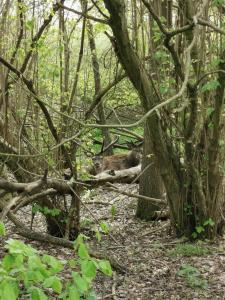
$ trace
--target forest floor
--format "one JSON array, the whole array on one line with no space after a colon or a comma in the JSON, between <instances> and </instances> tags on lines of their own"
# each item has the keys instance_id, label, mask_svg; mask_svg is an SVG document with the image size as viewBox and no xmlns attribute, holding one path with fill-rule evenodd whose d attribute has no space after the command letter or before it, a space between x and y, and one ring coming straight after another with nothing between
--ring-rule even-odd
<instances>
[{"instance_id":1,"label":"forest floor","mask_svg":"<svg viewBox=\"0 0 225 300\"><path fill-rule=\"evenodd\" d=\"M83 233L89 237L88 242L91 249L99 251L117 260L122 267L125 273L115 272L112 278L99 274L95 282L94 289L99 299L127 299L131 300L166 299L225 299L225 240L221 238L211 243L203 242L194 247L190 244L183 244L181 240L176 239L171 230L168 220L164 221L145 222L135 218L135 213L137 201L126 196L107 191L100 188L83 197L87 207L82 209L82 215ZM63 248L33 241L28 242L34 247L62 259L67 259L73 257L73 251ZM98 244L94 230L95 226L89 211L94 214L95 218L108 224L114 239L109 235L102 234L102 240ZM7 236L1 240L1 251L5 238L21 238L16 234L12 225L8 221L7 226ZM33 228L42 232L46 230L45 225L41 216L36 216ZM136 193L137 185L118 185L121 189ZM24 211L20 214L22 219L29 224L29 216L28 211Z\"/></svg>"}]
</instances>

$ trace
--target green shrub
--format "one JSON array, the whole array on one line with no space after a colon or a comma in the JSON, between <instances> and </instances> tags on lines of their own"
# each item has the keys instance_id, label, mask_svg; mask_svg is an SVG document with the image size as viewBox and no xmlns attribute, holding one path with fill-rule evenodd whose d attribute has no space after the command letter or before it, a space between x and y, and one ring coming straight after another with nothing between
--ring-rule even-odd
<instances>
[{"instance_id":1,"label":"green shrub","mask_svg":"<svg viewBox=\"0 0 225 300\"><path fill-rule=\"evenodd\" d=\"M29 245L25 245L22 241L9 239L6 243L5 249L9 250L0 263L0 300L12 300L17 299L22 295L26 295L31 299L37 300L54 299L72 299L70 300L87 299L92 300L97 299L93 290L92 286L98 270L108 276L112 276L112 270L108 261L91 258L84 242L84 237L80 234L75 243L75 249L78 255L78 258L67 261L56 259L55 257L45 254L41 254ZM70 280L65 280L60 277L60 273L65 271L70 274Z\"/></svg>"}]
</instances>

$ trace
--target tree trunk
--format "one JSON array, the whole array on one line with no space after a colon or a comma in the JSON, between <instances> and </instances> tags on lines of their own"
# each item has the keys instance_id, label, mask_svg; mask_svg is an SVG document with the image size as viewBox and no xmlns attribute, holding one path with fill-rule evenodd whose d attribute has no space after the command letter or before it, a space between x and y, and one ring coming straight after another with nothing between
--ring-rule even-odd
<instances>
[{"instance_id":1,"label":"tree trunk","mask_svg":"<svg viewBox=\"0 0 225 300\"><path fill-rule=\"evenodd\" d=\"M95 87L95 96L98 95L101 90L101 84L100 69L97 55L97 51L93 32L93 27L89 20L87 20L87 26L89 43L91 52L92 62L93 71L94 75ZM103 103L100 101L97 107L97 108L100 124L104 125L106 124L106 120ZM103 127L102 132L104 139L104 145L102 146L106 147L111 143L111 139L109 130L108 128L104 128ZM107 156L112 155L113 155L113 148L111 147L105 151L103 155Z\"/></svg>"},{"instance_id":2,"label":"tree trunk","mask_svg":"<svg viewBox=\"0 0 225 300\"><path fill-rule=\"evenodd\" d=\"M144 144L142 164L142 174L140 178L139 194L145 196L149 197L162 199L163 197L164 187L162 179L158 169L156 163L155 157L152 151L152 146L149 132L147 126L145 126L144 137ZM142 219L149 220L155 217L155 211L159 210L159 206L155 205L147 200L143 199L139 199L137 207L136 216Z\"/></svg>"},{"instance_id":3,"label":"tree trunk","mask_svg":"<svg viewBox=\"0 0 225 300\"><path fill-rule=\"evenodd\" d=\"M219 160L219 140L221 136L222 103L224 98L225 78L224 73L220 72L217 79L219 83L214 95L215 99L213 117L207 121L212 125L208 130L209 136L205 135L205 143L201 149L201 141L199 135L199 127L203 124L203 133L205 132L205 124L200 123L199 115L198 96L198 83L193 84L188 79L186 87L189 102L183 134L184 138L178 148L172 137L172 133L167 128L163 119L163 114L159 112L152 114L147 120L146 125L148 129L152 145L152 149L165 186L171 217L171 221L178 236L183 235L199 237L214 238L222 217L217 213L222 201L221 192L221 175ZM155 91L152 79L148 74L142 62L133 48L130 41L128 32L126 16L126 5L124 0L104 0L106 7L110 14L110 23L114 36L113 43L114 41L115 51L126 72L137 91L140 97L145 112L147 112L162 101L162 100ZM188 74L183 68L169 38L169 33L162 31L165 36L165 45L171 54L175 70L184 85L184 73ZM225 70L224 55L223 53L221 62L219 65L219 70ZM151 12L151 6L150 2L143 0L146 6ZM193 65L192 76L197 74ZM194 47L197 42L197 38L192 45ZM198 35L195 30L192 34ZM159 20L151 13L157 21ZM216 186L211 183L216 182ZM194 55L195 53L195 48L193 48Z\"/></svg>"},{"instance_id":4,"label":"tree trunk","mask_svg":"<svg viewBox=\"0 0 225 300\"><path fill-rule=\"evenodd\" d=\"M147 126L145 126L144 133L144 147L142 163L142 170L143 174L140 178L140 188L139 193L144 196L156 198L163 198L164 187L162 179L156 163L156 158L153 152L150 136L150 132L148 131ZM139 199L136 214L140 219L150 220L155 217L154 212L160 208L152 204L145 200ZM168 22L169 25L170 23L171 16L169 12L169 6L171 5L171 1L165 1L161 3L161 1L154 1L153 4L156 11L158 15L162 15ZM148 55L151 56L152 51L156 51L156 50L159 45L159 41L155 42L151 35L150 37L149 44L150 46ZM151 17L150 20L150 28L153 28L154 23ZM156 71L154 79L159 81L158 75ZM155 66L158 64L154 61ZM153 63L153 57L151 63Z\"/></svg>"}]
</instances>

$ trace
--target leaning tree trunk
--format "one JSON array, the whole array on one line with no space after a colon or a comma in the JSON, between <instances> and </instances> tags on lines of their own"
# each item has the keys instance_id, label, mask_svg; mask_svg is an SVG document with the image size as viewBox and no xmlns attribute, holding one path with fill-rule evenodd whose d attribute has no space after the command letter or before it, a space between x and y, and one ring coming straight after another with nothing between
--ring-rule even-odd
<instances>
[{"instance_id":1,"label":"leaning tree trunk","mask_svg":"<svg viewBox=\"0 0 225 300\"><path fill-rule=\"evenodd\" d=\"M198 79L194 84L188 80L189 74L186 70L190 66L190 55L186 61L186 69L182 69L182 65L171 41L171 36L169 31L162 29L162 24L160 28L165 37L164 44L172 56L175 70L187 91L188 104L184 129L184 141L181 141L179 149L175 144L169 131L165 129L162 118L159 113L152 114L147 121L147 126L149 130L152 144L152 149L156 159L165 187L170 210L172 224L176 231L177 235L186 235L190 237L194 232L198 238L203 237L214 238L222 217L218 213L222 200L221 193L222 186L221 181L221 172L219 163L220 153L219 143L221 136L223 103L224 99L225 77L224 71L225 67L224 59L225 51L221 57L221 62L218 69L223 71L218 74L217 80L219 84L215 92L213 102L209 103L214 109L212 115L205 118L206 122L202 124L201 119L200 111L198 95ZM124 0L104 0L106 7L110 14L109 23L112 29L114 36L113 43L119 59L126 71L131 81L139 94L145 113L150 110L162 101L155 93L154 86L142 62L134 50L129 38L126 16L126 8ZM196 25L193 21L193 29L188 31L195 30L195 38L186 50L190 53L197 41ZM143 2L159 24L160 19L152 13L151 3L145 0ZM201 130L205 139L205 143L201 144L199 133ZM204 132L207 126L208 135ZM196 73L194 65L192 71ZM187 80L185 85L185 75ZM206 105L205 110L209 109Z\"/></svg>"},{"instance_id":2,"label":"leaning tree trunk","mask_svg":"<svg viewBox=\"0 0 225 300\"><path fill-rule=\"evenodd\" d=\"M131 81L136 89L139 95L145 112L149 111L154 106L158 104L158 99L156 96L147 72L143 65L143 64L131 45L128 32L125 11L125 2L120 0L104 0L106 6L110 13L110 25L113 31L115 38L114 43L116 48L116 52ZM152 148L156 158L158 167L164 182L167 194L167 197L170 207L172 222L178 234L184 231L182 224L182 215L183 206L181 205L183 192L179 182L180 174L180 170L175 166L177 159L174 159L174 148L169 139L167 132L163 132L160 120L157 114L153 114L147 121L146 125L150 133L150 137L153 144ZM170 151L168 145L168 144L170 144Z\"/></svg>"},{"instance_id":3,"label":"leaning tree trunk","mask_svg":"<svg viewBox=\"0 0 225 300\"><path fill-rule=\"evenodd\" d=\"M144 137L144 144L142 164L142 174L140 178L139 193L141 195L154 198L163 198L164 187L162 179L156 164L155 156L152 152L152 146L149 132L147 126L145 126ZM139 199L137 207L136 216L142 219L148 220L152 220L155 216L155 211L159 210L159 206L158 206L151 202L147 200L143 199Z\"/></svg>"}]
</instances>

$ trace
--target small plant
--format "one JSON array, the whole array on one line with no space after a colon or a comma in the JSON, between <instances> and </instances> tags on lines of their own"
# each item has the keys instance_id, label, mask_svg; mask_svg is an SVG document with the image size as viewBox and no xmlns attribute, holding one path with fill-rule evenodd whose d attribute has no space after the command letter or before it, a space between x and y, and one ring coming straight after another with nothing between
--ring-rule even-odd
<instances>
[{"instance_id":1,"label":"small plant","mask_svg":"<svg viewBox=\"0 0 225 300\"><path fill-rule=\"evenodd\" d=\"M209 219L204 222L203 225L200 225L195 227L195 231L192 233L192 237L195 239L196 239L201 236L204 236L204 234L208 228L209 231L209 229L214 227L215 223L210 217Z\"/></svg>"},{"instance_id":2,"label":"small plant","mask_svg":"<svg viewBox=\"0 0 225 300\"><path fill-rule=\"evenodd\" d=\"M89 226L93 224L93 220L92 220L89 218L85 218L81 220L81 226L82 228L86 226L88 227Z\"/></svg>"},{"instance_id":3,"label":"small plant","mask_svg":"<svg viewBox=\"0 0 225 300\"><path fill-rule=\"evenodd\" d=\"M0 222L0 236L6 235L5 234L5 227L3 222Z\"/></svg>"},{"instance_id":4,"label":"small plant","mask_svg":"<svg viewBox=\"0 0 225 300\"><path fill-rule=\"evenodd\" d=\"M59 215L61 211L60 210L56 208L52 209L48 209L50 208L44 206L44 207L41 206L37 204L34 204L32 208L32 212L35 213L39 212L44 214L45 215L50 215L54 217L55 216Z\"/></svg>"},{"instance_id":5,"label":"small plant","mask_svg":"<svg viewBox=\"0 0 225 300\"><path fill-rule=\"evenodd\" d=\"M84 242L84 236L80 235L75 242L75 249L78 254L78 258L70 260L69 262L57 259L52 256L44 254L39 254L38 251L18 240L8 240L5 248L9 251L0 263L0 300L7 300L5 299L15 300L21 297L21 295L28 295L29 299L39 300L56 299L71 299L75 300L82 299L87 299L92 300L97 299L93 291L92 286L98 270L108 276L112 276L112 270L108 261L104 260L99 260L91 258ZM66 281L60 277L60 272L65 270L70 273L71 280Z\"/></svg>"},{"instance_id":6,"label":"small plant","mask_svg":"<svg viewBox=\"0 0 225 300\"><path fill-rule=\"evenodd\" d=\"M188 256L186 257L193 256L199 256L206 255L211 251L205 247L195 244L185 243L187 244L179 244L173 249L168 251L168 255L173 257L180 256Z\"/></svg>"},{"instance_id":7,"label":"small plant","mask_svg":"<svg viewBox=\"0 0 225 300\"><path fill-rule=\"evenodd\" d=\"M177 274L182 277L186 279L185 280L188 286L194 288L200 288L205 289L208 287L208 283L206 279L204 279L198 269L190 265L182 265L180 269Z\"/></svg>"},{"instance_id":8,"label":"small plant","mask_svg":"<svg viewBox=\"0 0 225 300\"><path fill-rule=\"evenodd\" d=\"M110 212L111 212L112 219L113 221L116 215L117 211L117 210L116 206L114 204L111 206Z\"/></svg>"}]
</instances>

